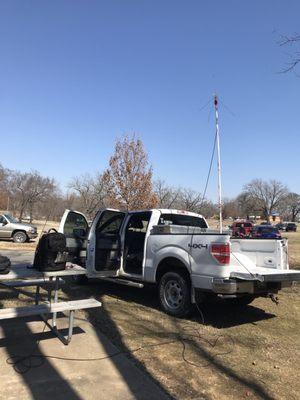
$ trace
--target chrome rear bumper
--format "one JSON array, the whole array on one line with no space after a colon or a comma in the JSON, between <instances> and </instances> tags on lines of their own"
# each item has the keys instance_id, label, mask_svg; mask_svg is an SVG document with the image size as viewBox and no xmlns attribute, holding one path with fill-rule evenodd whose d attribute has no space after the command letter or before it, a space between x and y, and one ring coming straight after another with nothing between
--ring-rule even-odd
<instances>
[{"instance_id":1,"label":"chrome rear bumper","mask_svg":"<svg viewBox=\"0 0 300 400\"><path fill-rule=\"evenodd\" d=\"M231 279L227 279L213 278L212 283L212 288L215 293L220 294L226 294L247 293L253 293L254 291L254 286L253 282L238 282L237 280Z\"/></svg>"}]
</instances>

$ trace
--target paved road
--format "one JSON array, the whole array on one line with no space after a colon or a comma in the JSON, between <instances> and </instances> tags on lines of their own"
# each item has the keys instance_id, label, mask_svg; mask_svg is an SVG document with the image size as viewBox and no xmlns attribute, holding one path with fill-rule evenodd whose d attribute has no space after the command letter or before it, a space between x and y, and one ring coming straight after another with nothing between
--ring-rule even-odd
<instances>
[{"instance_id":1,"label":"paved road","mask_svg":"<svg viewBox=\"0 0 300 400\"><path fill-rule=\"evenodd\" d=\"M24 319L1 321L0 330L0 366L1 370L0 389L0 397L9 400L27 400L31 399L44 400L52 398L56 400L88 400L92 399L111 400L117 399L122 400L164 400L169 398L151 378L139 369L123 354L115 355L119 351L105 336L86 321L77 319L75 333L69 346L65 346L46 329L41 321L37 319L33 320ZM13 264L26 263L31 263L33 258L33 252L22 252L2 251L0 254L10 256ZM21 364L17 364L16 368L25 369L27 365L30 369L24 374L20 374L14 370L13 366L6 362L7 358L17 355L23 355L34 354L34 357L28 358ZM59 318L59 328L66 328L66 318ZM90 359L99 359L92 361L74 361L81 358ZM3 299L0 291L0 308Z\"/></svg>"}]
</instances>

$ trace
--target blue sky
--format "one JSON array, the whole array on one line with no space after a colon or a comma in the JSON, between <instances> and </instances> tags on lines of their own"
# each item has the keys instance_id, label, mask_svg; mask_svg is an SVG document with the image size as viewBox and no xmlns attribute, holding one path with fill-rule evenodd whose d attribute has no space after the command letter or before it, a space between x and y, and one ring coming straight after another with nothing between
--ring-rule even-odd
<instances>
[{"instance_id":1,"label":"blue sky","mask_svg":"<svg viewBox=\"0 0 300 400\"><path fill-rule=\"evenodd\" d=\"M214 122L210 107L200 110L216 90L227 106L234 112L234 117L222 106L220 112L224 196L232 197L239 193L243 185L254 178L277 179L286 183L292 191L300 192L299 164L300 152L299 112L300 96L300 79L294 74L278 74L287 60L287 53L293 50L280 48L277 43L281 34L300 33L300 3L296 1L167 1L159 0L82 1L76 0L26 1L2 0L0 4L0 133L2 148L0 162L8 168L22 170L37 169L42 173L56 178L64 187L73 176L101 171L106 167L117 137L129 132L136 132L143 141L148 152L155 178L160 177L169 184L183 186L203 192L214 135ZM211 198L216 199L216 167L208 192Z\"/></svg>"}]
</instances>

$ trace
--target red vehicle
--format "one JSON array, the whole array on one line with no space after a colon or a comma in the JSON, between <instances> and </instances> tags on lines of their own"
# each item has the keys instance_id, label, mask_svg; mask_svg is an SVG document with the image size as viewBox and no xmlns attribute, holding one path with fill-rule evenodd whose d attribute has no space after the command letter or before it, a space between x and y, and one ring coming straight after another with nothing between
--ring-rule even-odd
<instances>
[{"instance_id":1,"label":"red vehicle","mask_svg":"<svg viewBox=\"0 0 300 400\"><path fill-rule=\"evenodd\" d=\"M253 224L251 221L236 221L238 222L234 222L232 226L232 235L236 237L249 237L251 236L254 225Z\"/></svg>"}]
</instances>

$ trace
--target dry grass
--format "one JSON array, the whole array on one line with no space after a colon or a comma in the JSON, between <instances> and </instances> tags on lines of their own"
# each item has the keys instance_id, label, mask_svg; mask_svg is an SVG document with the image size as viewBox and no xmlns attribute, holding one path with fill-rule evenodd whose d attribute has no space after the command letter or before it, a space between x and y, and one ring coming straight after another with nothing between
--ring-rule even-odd
<instances>
[{"instance_id":1,"label":"dry grass","mask_svg":"<svg viewBox=\"0 0 300 400\"><path fill-rule=\"evenodd\" d=\"M283 234L283 236L288 238L289 254L289 260L290 268L300 268L300 228L298 224L298 228L297 232L287 232Z\"/></svg>"},{"instance_id":2,"label":"dry grass","mask_svg":"<svg viewBox=\"0 0 300 400\"><path fill-rule=\"evenodd\" d=\"M153 287L141 290L95 281L86 286L79 286L69 281L60 294L61 299L93 297L102 301L103 309L87 311L84 315L115 344L126 352L134 351L129 357L141 368L160 383L173 398L183 400L215 400L258 399L295 400L299 398L300 388L299 374L300 338L300 286L283 290L280 294L278 307L269 299L259 298L243 310L234 309L221 306L201 306L205 321L204 325L196 308L191 317L186 319L171 318L159 310L156 291ZM300 265L300 232L284 234L289 238L291 266ZM0 291L0 305L6 306L14 304L24 305L24 301L32 302L23 294L18 295L8 290Z\"/></svg>"},{"instance_id":3,"label":"dry grass","mask_svg":"<svg viewBox=\"0 0 300 400\"><path fill-rule=\"evenodd\" d=\"M155 288L147 288L142 290L95 281L86 286L79 286L69 281L60 294L61 299L85 298L92 296L104 303L101 309L78 314L86 317L120 349L126 352L133 362L159 382L173 398L183 400L196 400L205 399L210 400L257 399L296 400L300 391L299 369L300 287L284 291L279 295L280 301L278 307L268 299L258 299L243 310L234 309L221 306L200 306L204 316L205 324L203 325L200 315L196 309L190 318L182 319L171 318L159 310ZM24 305L24 301L33 301L23 294L17 295L9 290L0 292L0 304L7 306L14 304ZM183 355L183 344L186 350Z\"/></svg>"}]
</instances>

